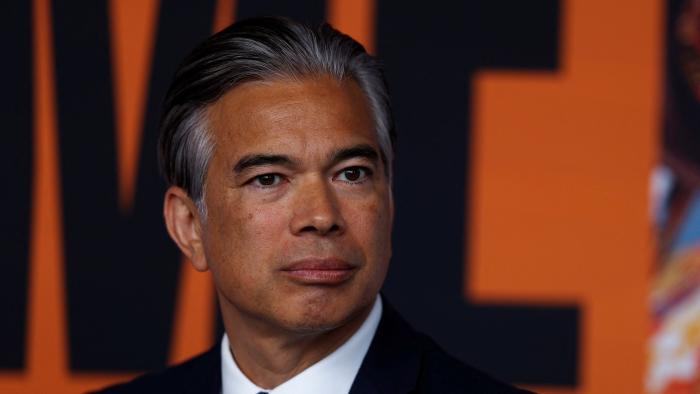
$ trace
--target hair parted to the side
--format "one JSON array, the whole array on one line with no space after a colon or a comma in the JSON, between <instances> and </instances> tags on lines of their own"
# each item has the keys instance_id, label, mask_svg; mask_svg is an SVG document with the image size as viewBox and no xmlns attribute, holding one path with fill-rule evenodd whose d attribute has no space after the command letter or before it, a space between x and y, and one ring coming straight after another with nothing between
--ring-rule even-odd
<instances>
[{"instance_id":1,"label":"hair parted to the side","mask_svg":"<svg viewBox=\"0 0 700 394\"><path fill-rule=\"evenodd\" d=\"M252 81L320 76L329 76L338 80L353 79L364 93L372 110L382 157L390 179L395 135L387 88L383 72L376 59L367 53L360 43L325 23L316 28L281 17L263 17L240 21L210 37L188 55L178 69L165 99L160 127L159 148L159 160L162 172L168 184L182 187L197 204L201 212L206 215L203 199L205 179L209 161L214 150L214 142L208 130L205 115L206 108L236 86Z\"/></svg>"}]
</instances>

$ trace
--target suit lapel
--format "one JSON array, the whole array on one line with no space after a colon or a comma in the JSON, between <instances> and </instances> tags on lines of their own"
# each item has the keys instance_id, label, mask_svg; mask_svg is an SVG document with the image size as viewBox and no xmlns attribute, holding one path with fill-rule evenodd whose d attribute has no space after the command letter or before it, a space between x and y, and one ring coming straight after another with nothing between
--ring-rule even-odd
<instances>
[{"instance_id":1,"label":"suit lapel","mask_svg":"<svg viewBox=\"0 0 700 394\"><path fill-rule=\"evenodd\" d=\"M200 357L198 361L192 364L192 370L187 381L183 383L183 387L172 388L179 392L181 390L187 393L193 393L220 394L221 390L221 343L220 341Z\"/></svg>"},{"instance_id":2,"label":"suit lapel","mask_svg":"<svg viewBox=\"0 0 700 394\"><path fill-rule=\"evenodd\" d=\"M383 296L383 311L381 320L369 349L366 355L350 390L350 394L368 394L409 393L414 391L420 370L421 347L413 330L386 301Z\"/></svg>"}]
</instances>

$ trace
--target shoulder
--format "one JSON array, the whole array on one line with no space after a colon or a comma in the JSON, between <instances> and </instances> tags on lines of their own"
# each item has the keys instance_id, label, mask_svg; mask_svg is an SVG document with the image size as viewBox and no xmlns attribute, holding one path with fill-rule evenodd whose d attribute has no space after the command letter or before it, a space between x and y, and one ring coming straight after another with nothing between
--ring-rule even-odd
<instances>
[{"instance_id":1,"label":"shoulder","mask_svg":"<svg viewBox=\"0 0 700 394\"><path fill-rule=\"evenodd\" d=\"M145 374L137 377L131 381L104 388L92 393L99 394L153 393L158 392L181 393L218 393L220 384L220 374L219 345L216 345L210 350L184 362L158 371Z\"/></svg>"},{"instance_id":2,"label":"shoulder","mask_svg":"<svg viewBox=\"0 0 700 394\"><path fill-rule=\"evenodd\" d=\"M417 333L423 349L420 375L418 379L417 391L421 393L453 393L476 392L484 394L524 394L531 393L500 381L479 370L460 361L443 350L431 339L423 334Z\"/></svg>"},{"instance_id":3,"label":"shoulder","mask_svg":"<svg viewBox=\"0 0 700 394\"><path fill-rule=\"evenodd\" d=\"M414 330L389 304L385 302L384 313L372 344L365 360L365 370L360 379L371 382L378 392L451 393L467 393L476 392L482 394L524 394L529 392L500 381L457 359L441 348L436 342L426 335Z\"/></svg>"}]
</instances>

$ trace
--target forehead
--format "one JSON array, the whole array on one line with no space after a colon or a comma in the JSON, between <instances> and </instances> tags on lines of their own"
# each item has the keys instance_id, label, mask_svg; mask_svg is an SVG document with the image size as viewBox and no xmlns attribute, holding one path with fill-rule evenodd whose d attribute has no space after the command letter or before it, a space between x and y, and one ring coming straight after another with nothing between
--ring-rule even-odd
<instances>
[{"instance_id":1,"label":"forehead","mask_svg":"<svg viewBox=\"0 0 700 394\"><path fill-rule=\"evenodd\" d=\"M317 77L298 80L285 80L250 82L234 88L208 108L209 125L218 150L222 149L228 153L242 155L258 150L267 151L298 149L309 150L329 148L343 142L352 143L366 143L377 147L377 140L370 109L365 96L357 84L351 80L338 81L329 77Z\"/></svg>"}]
</instances>

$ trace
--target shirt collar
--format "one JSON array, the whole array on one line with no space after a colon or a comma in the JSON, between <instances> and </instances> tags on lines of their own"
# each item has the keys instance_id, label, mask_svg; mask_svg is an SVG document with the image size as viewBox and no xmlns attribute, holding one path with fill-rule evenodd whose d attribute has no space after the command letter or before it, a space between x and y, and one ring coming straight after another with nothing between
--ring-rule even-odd
<instances>
[{"instance_id":1,"label":"shirt collar","mask_svg":"<svg viewBox=\"0 0 700 394\"><path fill-rule=\"evenodd\" d=\"M382 313L382 298L378 295L371 311L360 328L342 345L333 352L324 358L270 391L257 386L246 377L238 367L229 349L230 343L225 333L221 343L222 394L256 394L262 391L271 394L325 394L329 392L340 393L348 393L371 343L377 329Z\"/></svg>"}]
</instances>

